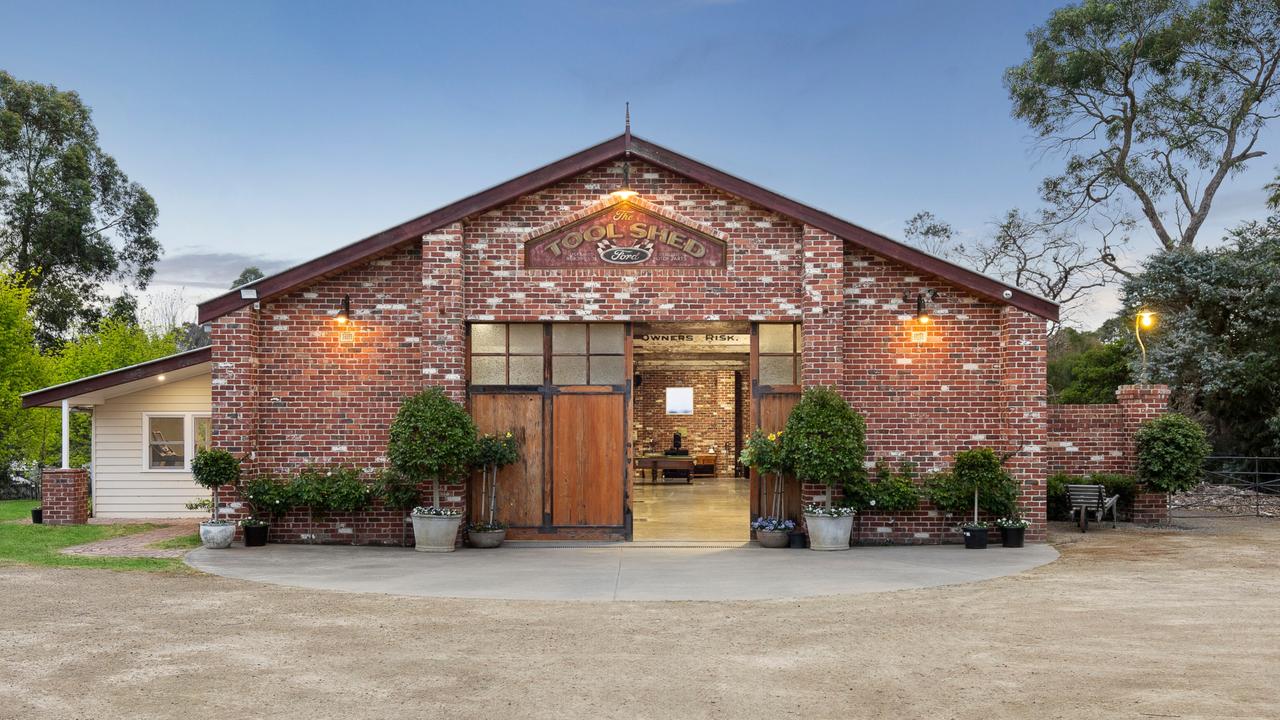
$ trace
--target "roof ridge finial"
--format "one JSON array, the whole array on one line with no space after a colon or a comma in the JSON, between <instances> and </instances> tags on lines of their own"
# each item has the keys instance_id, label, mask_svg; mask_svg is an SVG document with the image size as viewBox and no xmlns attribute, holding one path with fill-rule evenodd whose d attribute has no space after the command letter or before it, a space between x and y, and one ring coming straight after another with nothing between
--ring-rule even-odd
<instances>
[{"instance_id":1,"label":"roof ridge finial","mask_svg":"<svg viewBox=\"0 0 1280 720\"><path fill-rule=\"evenodd\" d=\"M629 154L630 150L631 134L631 122L629 108L629 100L625 104L625 118L624 141L624 146L627 153Z\"/></svg>"}]
</instances>

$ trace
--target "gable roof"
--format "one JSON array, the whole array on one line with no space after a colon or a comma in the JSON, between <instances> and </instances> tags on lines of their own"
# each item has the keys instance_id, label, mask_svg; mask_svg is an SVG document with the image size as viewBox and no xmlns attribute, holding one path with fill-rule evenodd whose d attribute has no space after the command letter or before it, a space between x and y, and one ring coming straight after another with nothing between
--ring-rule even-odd
<instances>
[{"instance_id":1,"label":"gable roof","mask_svg":"<svg viewBox=\"0 0 1280 720\"><path fill-rule=\"evenodd\" d=\"M920 271L935 275L992 301L1012 305L1049 320L1058 320L1058 304L990 277L955 264L792 199L635 136L625 133L569 156L304 263L237 288L198 305L198 322L205 323L258 301L286 293L353 266L419 236L496 207L627 155L747 200L769 210L833 234L847 242ZM244 297L242 290L256 290L256 297Z\"/></svg>"},{"instance_id":2,"label":"gable roof","mask_svg":"<svg viewBox=\"0 0 1280 720\"><path fill-rule=\"evenodd\" d=\"M86 396L113 388L189 368L211 363L211 347L205 346L72 381L21 394L23 408L50 406L63 400L71 400L73 404L84 400ZM185 372L171 380L183 379L199 372L190 373ZM140 385L133 390L152 385Z\"/></svg>"}]
</instances>

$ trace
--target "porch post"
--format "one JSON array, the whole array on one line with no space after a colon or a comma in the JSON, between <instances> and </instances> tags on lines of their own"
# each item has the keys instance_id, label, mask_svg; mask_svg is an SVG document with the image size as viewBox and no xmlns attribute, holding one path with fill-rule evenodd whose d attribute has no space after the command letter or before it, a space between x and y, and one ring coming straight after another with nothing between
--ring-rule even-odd
<instances>
[{"instance_id":1,"label":"porch post","mask_svg":"<svg viewBox=\"0 0 1280 720\"><path fill-rule=\"evenodd\" d=\"M70 468L69 455L69 401L64 398L61 402L61 469L65 470Z\"/></svg>"}]
</instances>

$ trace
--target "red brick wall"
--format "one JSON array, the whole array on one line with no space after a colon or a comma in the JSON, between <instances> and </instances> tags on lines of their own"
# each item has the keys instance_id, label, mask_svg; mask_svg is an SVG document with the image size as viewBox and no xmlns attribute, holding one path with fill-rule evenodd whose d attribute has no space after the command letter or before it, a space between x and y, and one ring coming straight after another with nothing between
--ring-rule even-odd
<instances>
[{"instance_id":1,"label":"red brick wall","mask_svg":"<svg viewBox=\"0 0 1280 720\"><path fill-rule=\"evenodd\" d=\"M634 408L633 429L637 452L649 451L659 453L668 448L676 428L688 430L682 444L694 456L707 453L710 447L715 447L717 456L717 473L722 476L732 476L735 467L734 400L735 371L731 370L645 369L639 371L643 382L633 393ZM694 415L666 415L665 392L666 387L692 387L694 396ZM744 398L743 413L749 413L748 398Z\"/></svg>"},{"instance_id":2,"label":"red brick wall","mask_svg":"<svg viewBox=\"0 0 1280 720\"><path fill-rule=\"evenodd\" d=\"M643 163L632 163L632 184L642 197L728 239L728 268L652 272L626 269L523 270L523 239L544 226L600 200L621 181L621 164L614 162L426 236L380 258L290 294L217 320L213 327L215 442L249 454L250 472L288 474L307 462L344 463L374 468L384 465L386 431L400 399L427 384L441 385L457 399L464 398L465 321L803 321L805 342L803 378L807 386L834 385L867 417L870 459L913 460L925 471L942 469L958 449L988 445L1002 451L1023 450L1010 463L1025 485L1024 508L1033 519L1032 539L1042 531L1044 423L1044 322L866 252L847 253L841 240L719 191ZM897 518L863 517L861 535L901 542L956 541L958 518L946 518L927 507ZM333 533L336 540L399 542L399 514L379 511L349 521L359 525L351 535ZM915 338L914 303L902 297L929 289L940 291L926 337ZM345 293L351 296L352 328L339 330L331 318ZM283 522L284 537L296 537L303 519L295 515ZM466 503L462 486L447 489L449 504ZM337 522L319 529L336 532ZM822 489L807 488L810 499Z\"/></svg>"},{"instance_id":3,"label":"red brick wall","mask_svg":"<svg viewBox=\"0 0 1280 720\"><path fill-rule=\"evenodd\" d=\"M43 469L41 477L41 493L42 523L50 525L63 525L84 524L88 523L89 473L87 469L77 468L75 469Z\"/></svg>"}]
</instances>

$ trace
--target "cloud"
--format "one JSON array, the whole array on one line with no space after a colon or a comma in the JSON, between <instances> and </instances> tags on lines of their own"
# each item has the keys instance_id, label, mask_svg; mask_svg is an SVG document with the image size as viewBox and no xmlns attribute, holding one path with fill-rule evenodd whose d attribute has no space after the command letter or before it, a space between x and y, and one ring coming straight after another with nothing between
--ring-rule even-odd
<instances>
[{"instance_id":1,"label":"cloud","mask_svg":"<svg viewBox=\"0 0 1280 720\"><path fill-rule=\"evenodd\" d=\"M255 266L269 275L296 264L297 260L275 259L263 255L229 252L187 252L164 256L157 264L152 284L183 287L229 289L232 283L246 267Z\"/></svg>"}]
</instances>

